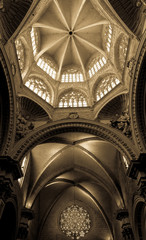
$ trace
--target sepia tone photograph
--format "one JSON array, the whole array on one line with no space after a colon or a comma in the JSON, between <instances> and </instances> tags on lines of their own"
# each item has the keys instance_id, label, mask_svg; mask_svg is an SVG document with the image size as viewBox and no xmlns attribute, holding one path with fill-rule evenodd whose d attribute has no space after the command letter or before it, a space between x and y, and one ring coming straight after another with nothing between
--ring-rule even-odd
<instances>
[{"instance_id":1,"label":"sepia tone photograph","mask_svg":"<svg viewBox=\"0 0 146 240\"><path fill-rule=\"evenodd\" d=\"M0 0L0 240L146 240L146 0Z\"/></svg>"}]
</instances>

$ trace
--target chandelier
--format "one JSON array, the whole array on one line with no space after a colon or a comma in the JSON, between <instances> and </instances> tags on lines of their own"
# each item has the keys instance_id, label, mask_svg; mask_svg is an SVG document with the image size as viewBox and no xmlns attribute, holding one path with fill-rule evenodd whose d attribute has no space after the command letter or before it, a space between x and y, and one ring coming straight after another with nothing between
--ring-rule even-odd
<instances>
[{"instance_id":1,"label":"chandelier","mask_svg":"<svg viewBox=\"0 0 146 240\"><path fill-rule=\"evenodd\" d=\"M85 236L89 231L90 227L91 227L90 223L91 223L88 212L82 207L75 204L70 206L69 206L61 213L60 218L60 227L62 231L64 234L72 239L78 239Z\"/></svg>"}]
</instances>

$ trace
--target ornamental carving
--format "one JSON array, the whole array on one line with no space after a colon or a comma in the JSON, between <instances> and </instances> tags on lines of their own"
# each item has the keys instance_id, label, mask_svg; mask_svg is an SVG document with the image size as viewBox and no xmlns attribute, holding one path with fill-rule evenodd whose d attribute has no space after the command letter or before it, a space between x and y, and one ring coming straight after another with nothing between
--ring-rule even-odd
<instances>
[{"instance_id":1,"label":"ornamental carving","mask_svg":"<svg viewBox=\"0 0 146 240\"><path fill-rule=\"evenodd\" d=\"M128 112L129 111L124 111L120 117L119 115L119 118L115 121L112 120L111 123L111 127L113 127L119 130L125 135L128 137L131 137L132 136L131 127L130 118Z\"/></svg>"},{"instance_id":2,"label":"ornamental carving","mask_svg":"<svg viewBox=\"0 0 146 240\"><path fill-rule=\"evenodd\" d=\"M16 135L15 140L18 141L22 138L24 138L32 129L33 131L34 126L35 125L31 122L27 120L27 115L25 118L19 113L18 115L17 113L16 126Z\"/></svg>"}]
</instances>

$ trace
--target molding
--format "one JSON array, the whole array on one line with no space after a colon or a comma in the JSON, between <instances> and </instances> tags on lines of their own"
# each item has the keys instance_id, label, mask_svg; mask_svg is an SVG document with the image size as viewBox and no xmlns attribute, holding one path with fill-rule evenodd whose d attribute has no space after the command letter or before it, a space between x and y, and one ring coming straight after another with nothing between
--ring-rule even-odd
<instances>
[{"instance_id":1,"label":"molding","mask_svg":"<svg viewBox=\"0 0 146 240\"><path fill-rule=\"evenodd\" d=\"M109 142L113 145L124 155L130 160L136 160L139 154L132 142L125 136L117 130L110 127L106 125L92 121L87 121L83 119L67 119L69 120L60 121L46 124L35 130L30 132L27 136L20 140L15 146L15 148L8 154L14 159L20 161L22 157L26 155L28 151L29 151L37 145L42 143L48 140L49 142L49 138L57 134L67 132L83 132L95 135L104 140Z\"/></svg>"},{"instance_id":2,"label":"molding","mask_svg":"<svg viewBox=\"0 0 146 240\"><path fill-rule=\"evenodd\" d=\"M2 45L0 43L0 60L4 71L7 84L9 96L9 125L5 134L7 135L6 144L3 145L6 145L2 148L1 153L3 155L7 155L8 151L10 147L13 143L14 142L15 120L15 112L16 112L15 108L16 108L15 104L16 100L15 98L14 87L11 80L11 71L10 73L11 66L10 68L9 63L4 49Z\"/></svg>"},{"instance_id":3,"label":"molding","mask_svg":"<svg viewBox=\"0 0 146 240\"><path fill-rule=\"evenodd\" d=\"M145 152L146 144L146 132L144 126L145 126L143 117L144 113L144 108L143 103L144 99L142 99L143 94L144 96L144 91L145 79L139 79L139 74L141 69L141 65L146 51L146 30L145 32L138 48L137 53L135 59L135 64L132 69L131 76L131 81L130 85L133 86L129 89L131 89L130 94L130 98L131 114L130 112L131 120L131 125L134 139L136 146L137 144L141 152ZM141 95L140 100L139 98L137 102L137 95L138 91L140 96L141 93Z\"/></svg>"}]
</instances>

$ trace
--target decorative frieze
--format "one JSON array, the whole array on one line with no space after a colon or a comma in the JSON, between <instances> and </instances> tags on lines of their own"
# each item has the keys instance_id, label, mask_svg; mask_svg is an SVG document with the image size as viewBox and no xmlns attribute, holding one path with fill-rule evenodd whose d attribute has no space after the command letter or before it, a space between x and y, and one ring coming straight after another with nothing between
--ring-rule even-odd
<instances>
[{"instance_id":1,"label":"decorative frieze","mask_svg":"<svg viewBox=\"0 0 146 240\"><path fill-rule=\"evenodd\" d=\"M126 111L122 112L122 115L120 116L119 117L117 120L113 121L111 121L111 127L113 127L119 130L125 135L128 137L131 137L132 136L131 127L130 117L129 116L128 111Z\"/></svg>"}]
</instances>

